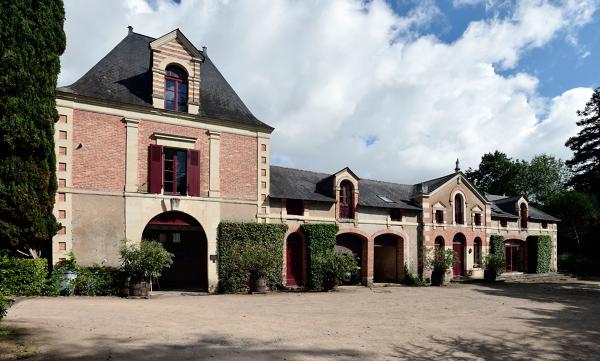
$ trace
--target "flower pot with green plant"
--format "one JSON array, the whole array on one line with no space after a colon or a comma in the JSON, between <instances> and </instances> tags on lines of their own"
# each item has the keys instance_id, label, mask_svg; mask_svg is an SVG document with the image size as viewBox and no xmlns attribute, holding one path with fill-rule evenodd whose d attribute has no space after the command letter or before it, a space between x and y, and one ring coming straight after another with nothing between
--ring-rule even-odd
<instances>
[{"instance_id":1,"label":"flower pot with green plant","mask_svg":"<svg viewBox=\"0 0 600 361\"><path fill-rule=\"evenodd\" d=\"M153 241L143 240L139 243L134 243L127 241L124 242L120 250L121 257L122 269L129 281L129 297L135 297L148 298L150 290L150 283L152 279L160 277L164 269L169 268L173 262L173 255L164 249L163 244Z\"/></svg>"},{"instance_id":2,"label":"flower pot with green plant","mask_svg":"<svg viewBox=\"0 0 600 361\"><path fill-rule=\"evenodd\" d=\"M315 265L322 277L322 285L324 291L336 290L340 280L346 278L358 269L356 258L352 253L339 254L333 250L330 250L316 257L315 261Z\"/></svg>"},{"instance_id":3,"label":"flower pot with green plant","mask_svg":"<svg viewBox=\"0 0 600 361\"><path fill-rule=\"evenodd\" d=\"M436 248L431 250L428 256L426 265L428 269L432 270L431 279L431 286L439 286L445 283L445 276L448 270L456 263L457 259L456 252L450 249Z\"/></svg>"},{"instance_id":4,"label":"flower pot with green plant","mask_svg":"<svg viewBox=\"0 0 600 361\"><path fill-rule=\"evenodd\" d=\"M270 273L277 268L277 261L274 257L273 253L263 244L257 243L247 245L242 254L241 259L243 269L248 273L250 282L249 289L251 293L265 293L269 290L268 281Z\"/></svg>"},{"instance_id":5,"label":"flower pot with green plant","mask_svg":"<svg viewBox=\"0 0 600 361\"><path fill-rule=\"evenodd\" d=\"M496 254L491 253L486 255L483 261L485 269L484 272L484 278L485 282L494 283L498 274L502 273L502 269L504 268L503 258Z\"/></svg>"}]
</instances>

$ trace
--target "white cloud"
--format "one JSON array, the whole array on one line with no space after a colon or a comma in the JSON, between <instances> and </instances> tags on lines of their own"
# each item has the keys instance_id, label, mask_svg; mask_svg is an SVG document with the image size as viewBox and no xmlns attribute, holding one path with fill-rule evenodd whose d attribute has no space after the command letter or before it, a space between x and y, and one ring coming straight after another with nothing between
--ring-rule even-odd
<instances>
[{"instance_id":1,"label":"white cloud","mask_svg":"<svg viewBox=\"0 0 600 361\"><path fill-rule=\"evenodd\" d=\"M409 182L444 174L454 169L454 160L460 156L463 166L475 166L483 153L499 149L517 157L529 156L534 151L567 156L564 140L573 132L574 113L589 97L589 89L573 89L550 101L537 95L538 79L526 72L504 77L494 70L498 67L512 70L525 50L542 46L561 34L575 34L574 30L590 21L596 2L567 1L560 4L539 1L519 2L509 16L471 23L461 38L449 45L434 37L418 35L418 30L434 19L439 9L428 1L403 17L396 14L383 1L364 2L344 0L322 2L274 1L183 0L179 6L165 0L156 0L151 8L144 0L112 1L66 1L68 47L63 59L61 83L70 83L85 72L125 36L127 25L132 24L137 32L157 37L178 26L198 47L206 44L210 56L256 116L276 128L272 138L273 159L292 166L325 171L334 171L348 165L361 176ZM367 146L365 139L377 139Z\"/></svg>"}]
</instances>

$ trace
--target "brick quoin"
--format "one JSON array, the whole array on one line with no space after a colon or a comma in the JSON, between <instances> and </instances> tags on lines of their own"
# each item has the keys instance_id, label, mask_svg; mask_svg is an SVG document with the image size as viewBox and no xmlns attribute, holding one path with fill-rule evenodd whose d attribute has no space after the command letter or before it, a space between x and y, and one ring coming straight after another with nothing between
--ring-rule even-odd
<instances>
[{"instance_id":1,"label":"brick quoin","mask_svg":"<svg viewBox=\"0 0 600 361\"><path fill-rule=\"evenodd\" d=\"M73 160L72 177L72 184L74 188L107 191L123 191L125 182L126 135L124 126L122 122L122 117L80 110L74 110L73 117L73 134L71 138L73 142L72 153ZM83 144L83 148L75 149L79 143Z\"/></svg>"},{"instance_id":2,"label":"brick quoin","mask_svg":"<svg viewBox=\"0 0 600 361\"><path fill-rule=\"evenodd\" d=\"M192 137L198 138L195 144L195 149L200 151L200 196L208 196L209 168L209 144L207 130L177 125L167 124L151 121L143 120L139 123L138 134L138 174L139 190L142 192L148 192L148 182L149 144L157 144L153 136L154 132L172 135Z\"/></svg>"},{"instance_id":3,"label":"brick quoin","mask_svg":"<svg viewBox=\"0 0 600 361\"><path fill-rule=\"evenodd\" d=\"M257 166L258 158L257 160L258 140L254 137L227 133L223 133L221 137L220 166L221 194L223 198L239 199L244 200L257 200L258 182L257 176L258 172Z\"/></svg>"}]
</instances>

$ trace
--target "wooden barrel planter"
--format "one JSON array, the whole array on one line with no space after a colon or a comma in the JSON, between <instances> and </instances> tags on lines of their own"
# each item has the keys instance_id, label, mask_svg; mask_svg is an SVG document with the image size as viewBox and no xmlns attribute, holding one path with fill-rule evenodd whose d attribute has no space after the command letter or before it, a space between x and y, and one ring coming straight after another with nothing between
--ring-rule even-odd
<instances>
[{"instance_id":1,"label":"wooden barrel planter","mask_svg":"<svg viewBox=\"0 0 600 361\"><path fill-rule=\"evenodd\" d=\"M150 285L148 281L139 279L131 279L129 285L129 298L143 298L147 299L149 297Z\"/></svg>"}]
</instances>

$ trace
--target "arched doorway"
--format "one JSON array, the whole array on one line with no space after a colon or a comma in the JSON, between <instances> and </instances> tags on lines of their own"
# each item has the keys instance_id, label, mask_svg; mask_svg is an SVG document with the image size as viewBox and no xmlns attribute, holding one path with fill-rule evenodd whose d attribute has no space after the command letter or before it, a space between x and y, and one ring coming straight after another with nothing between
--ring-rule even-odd
<instances>
[{"instance_id":1,"label":"arched doorway","mask_svg":"<svg viewBox=\"0 0 600 361\"><path fill-rule=\"evenodd\" d=\"M296 286L302 286L304 283L304 279L303 275L304 269L303 264L304 266L303 238L298 232L294 232L287 237L286 246L286 285L291 287Z\"/></svg>"},{"instance_id":2,"label":"arched doorway","mask_svg":"<svg viewBox=\"0 0 600 361\"><path fill-rule=\"evenodd\" d=\"M142 238L146 240L152 240L160 242L166 250L173 254L173 265L164 271L158 282L161 289L207 290L208 286L207 267L207 241L205 233L199 222L189 215L182 212L172 211L158 214L145 227Z\"/></svg>"},{"instance_id":3,"label":"arched doorway","mask_svg":"<svg viewBox=\"0 0 600 361\"><path fill-rule=\"evenodd\" d=\"M351 233L345 233L337 235L335 249L339 253L347 253L351 252L356 258L358 268L348 279L342 280L342 284L361 284L363 276L367 273L366 246L367 240L363 237L359 235Z\"/></svg>"},{"instance_id":4,"label":"arched doorway","mask_svg":"<svg viewBox=\"0 0 600 361\"><path fill-rule=\"evenodd\" d=\"M339 218L346 219L354 219L354 212L353 187L351 182L347 180L342 181L340 186L339 201Z\"/></svg>"},{"instance_id":5,"label":"arched doorway","mask_svg":"<svg viewBox=\"0 0 600 361\"><path fill-rule=\"evenodd\" d=\"M453 267L453 276L457 277L458 276L464 276L465 266L466 266L465 257L466 240L465 236L461 233L457 233L453 239L453 249L457 256L457 260Z\"/></svg>"},{"instance_id":6,"label":"arched doorway","mask_svg":"<svg viewBox=\"0 0 600 361\"><path fill-rule=\"evenodd\" d=\"M400 275L404 266L403 259L403 241L400 236L392 234L382 234L374 238L374 282L383 282L394 283L400 281Z\"/></svg>"},{"instance_id":7,"label":"arched doorway","mask_svg":"<svg viewBox=\"0 0 600 361\"><path fill-rule=\"evenodd\" d=\"M517 239L510 239L505 241L505 268L506 272L524 272L526 269L526 255L527 251L525 246L525 242Z\"/></svg>"}]
</instances>

